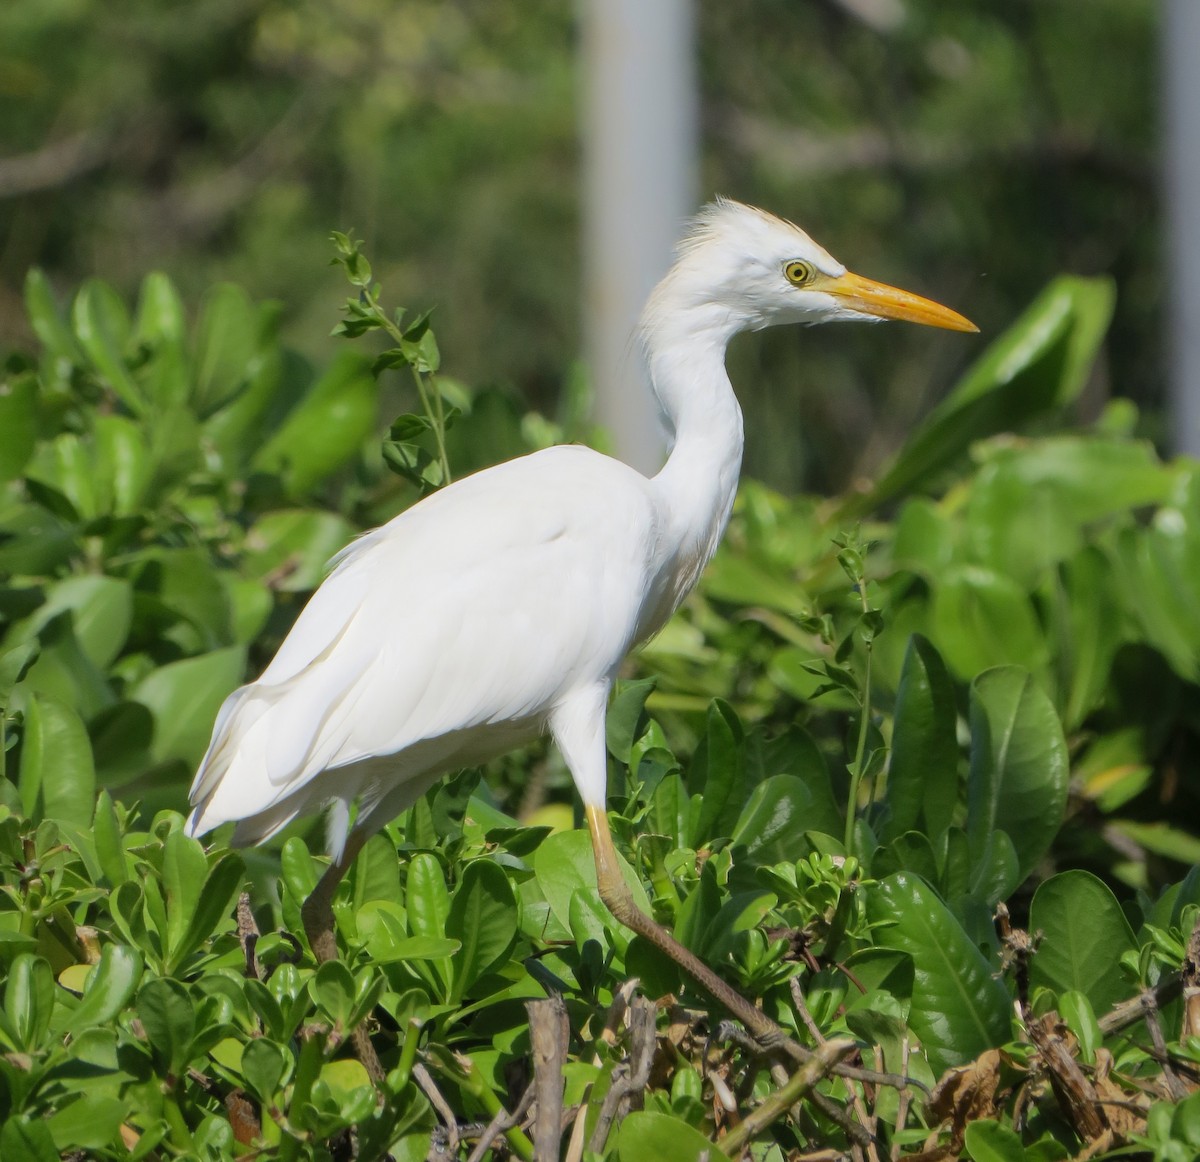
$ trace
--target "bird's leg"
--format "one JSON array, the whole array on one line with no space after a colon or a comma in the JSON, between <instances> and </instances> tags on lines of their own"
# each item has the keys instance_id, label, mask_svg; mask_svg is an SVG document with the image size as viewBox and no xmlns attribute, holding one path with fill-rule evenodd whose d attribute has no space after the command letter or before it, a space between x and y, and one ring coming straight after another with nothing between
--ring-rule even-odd
<instances>
[{"instance_id":1,"label":"bird's leg","mask_svg":"<svg viewBox=\"0 0 1200 1162\"><path fill-rule=\"evenodd\" d=\"M678 964L707 992L741 1021L763 1045L794 1046L799 1052L790 1055L808 1057L809 1053L790 1038L779 1025L733 988L638 907L620 869L606 814L603 809L589 805L586 810L596 863L599 892L602 900L617 920L646 939Z\"/></svg>"},{"instance_id":2,"label":"bird's leg","mask_svg":"<svg viewBox=\"0 0 1200 1162\"><path fill-rule=\"evenodd\" d=\"M359 835L351 834L340 858L332 862L314 889L302 904L301 913L304 929L314 956L318 964L337 959L338 953L332 904L337 888L362 848L367 837L365 833ZM365 1024L361 1023L353 1030L352 1037L355 1053L374 1085L378 1086L386 1076L370 1039Z\"/></svg>"}]
</instances>

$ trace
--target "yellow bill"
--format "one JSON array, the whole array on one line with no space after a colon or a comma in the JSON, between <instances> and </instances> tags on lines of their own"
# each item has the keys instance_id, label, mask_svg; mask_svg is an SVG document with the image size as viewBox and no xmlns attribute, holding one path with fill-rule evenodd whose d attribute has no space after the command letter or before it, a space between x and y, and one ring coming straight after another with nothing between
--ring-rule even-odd
<instances>
[{"instance_id":1,"label":"yellow bill","mask_svg":"<svg viewBox=\"0 0 1200 1162\"><path fill-rule=\"evenodd\" d=\"M965 332L978 332L978 327L960 314L940 304L907 291L848 272L838 277L827 277L813 284L813 289L836 296L850 309L880 318L900 320Z\"/></svg>"}]
</instances>

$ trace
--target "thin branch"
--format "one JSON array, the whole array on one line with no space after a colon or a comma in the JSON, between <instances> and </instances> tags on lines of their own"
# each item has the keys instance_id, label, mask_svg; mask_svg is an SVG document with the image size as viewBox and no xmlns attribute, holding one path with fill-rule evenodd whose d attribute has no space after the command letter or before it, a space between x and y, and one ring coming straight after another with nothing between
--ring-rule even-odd
<instances>
[{"instance_id":1,"label":"thin branch","mask_svg":"<svg viewBox=\"0 0 1200 1162\"><path fill-rule=\"evenodd\" d=\"M459 1136L456 1115L441 1093L429 1072L423 1064L418 1063L413 1066L412 1075L439 1115L447 1135L447 1153L452 1157L458 1152Z\"/></svg>"},{"instance_id":2,"label":"thin branch","mask_svg":"<svg viewBox=\"0 0 1200 1162\"><path fill-rule=\"evenodd\" d=\"M785 1086L773 1092L759 1108L751 1113L720 1142L721 1148L728 1154L735 1156L742 1146L784 1114L805 1097L815 1093L814 1087L829 1074L836 1064L856 1049L855 1043L844 1038L824 1043L806 1063L796 1070Z\"/></svg>"},{"instance_id":3,"label":"thin branch","mask_svg":"<svg viewBox=\"0 0 1200 1162\"><path fill-rule=\"evenodd\" d=\"M536 1108L533 1135L535 1162L558 1162L561 1145L564 1083L563 1070L569 1041L569 1028L565 1006L561 997L555 995L545 999L526 1003L531 1033Z\"/></svg>"},{"instance_id":4,"label":"thin branch","mask_svg":"<svg viewBox=\"0 0 1200 1162\"><path fill-rule=\"evenodd\" d=\"M466 1162L482 1162L483 1156L498 1137L518 1124L525 1115L533 1101L534 1095L534 1085L530 1084L526 1089L524 1094L511 1114L501 1108L482 1132L476 1144Z\"/></svg>"},{"instance_id":5,"label":"thin branch","mask_svg":"<svg viewBox=\"0 0 1200 1162\"><path fill-rule=\"evenodd\" d=\"M630 1055L614 1069L611 1084L603 1103L589 1142L589 1150L598 1154L603 1150L612 1124L620 1109L621 1103L632 1095L643 1091L648 1083L656 1046L656 1008L653 1003L642 997L636 997L629 1007Z\"/></svg>"},{"instance_id":6,"label":"thin branch","mask_svg":"<svg viewBox=\"0 0 1200 1162\"><path fill-rule=\"evenodd\" d=\"M61 187L107 163L112 155L113 134L94 130L85 130L41 147L33 152L0 158L0 198L12 198Z\"/></svg>"}]
</instances>

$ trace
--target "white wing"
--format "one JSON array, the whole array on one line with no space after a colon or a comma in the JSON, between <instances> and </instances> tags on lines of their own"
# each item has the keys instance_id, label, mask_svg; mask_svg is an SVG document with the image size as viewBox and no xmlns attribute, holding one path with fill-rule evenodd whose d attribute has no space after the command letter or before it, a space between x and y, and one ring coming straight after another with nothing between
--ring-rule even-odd
<instances>
[{"instance_id":1,"label":"white wing","mask_svg":"<svg viewBox=\"0 0 1200 1162\"><path fill-rule=\"evenodd\" d=\"M337 768L400 752L430 739L448 739L447 752L455 751L455 740L496 724L527 722L536 728L565 693L611 674L635 640L654 575L657 518L644 478L619 463L579 447L558 447L501 465L451 485L345 549L259 680L232 693L220 711L209 748L192 786L192 833L265 812L305 788L300 807L338 795ZM423 774L396 766L397 779Z\"/></svg>"}]
</instances>

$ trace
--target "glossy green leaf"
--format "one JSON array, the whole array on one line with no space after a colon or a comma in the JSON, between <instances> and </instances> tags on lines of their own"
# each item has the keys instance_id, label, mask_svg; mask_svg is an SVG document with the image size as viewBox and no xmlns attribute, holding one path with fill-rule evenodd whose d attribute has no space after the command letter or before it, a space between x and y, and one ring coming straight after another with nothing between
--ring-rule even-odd
<instances>
[{"instance_id":1,"label":"glossy green leaf","mask_svg":"<svg viewBox=\"0 0 1200 1162\"><path fill-rule=\"evenodd\" d=\"M54 1009L56 985L50 966L42 957L23 952L14 961L9 970L4 995L4 1009L8 1025L16 1035L19 1047L26 1052L33 1052L46 1047L41 1044L49 1028Z\"/></svg>"},{"instance_id":2,"label":"glossy green leaf","mask_svg":"<svg viewBox=\"0 0 1200 1162\"><path fill-rule=\"evenodd\" d=\"M1119 965L1122 954L1135 947L1133 932L1118 902L1109 888L1093 874L1082 870L1070 870L1057 874L1037 887L1030 909L1029 931L1042 933L1042 941L1031 963L1030 982L1060 992L1075 990L1086 996L1097 1014L1103 1014L1115 1003L1130 995L1131 985Z\"/></svg>"},{"instance_id":3,"label":"glossy green leaf","mask_svg":"<svg viewBox=\"0 0 1200 1162\"><path fill-rule=\"evenodd\" d=\"M590 837L586 831L577 830L555 833L547 837L534 854L532 863L540 888L554 915L566 930L570 932L570 909L572 897L578 892L589 892L598 896L594 858ZM626 881L639 907L649 915L650 904L640 880L618 852L618 860Z\"/></svg>"},{"instance_id":4,"label":"glossy green leaf","mask_svg":"<svg viewBox=\"0 0 1200 1162\"><path fill-rule=\"evenodd\" d=\"M967 1154L973 1162L1027 1162L1027 1157L1019 1136L1011 1129L991 1119L976 1119L967 1123L964 1140Z\"/></svg>"},{"instance_id":5,"label":"glossy green leaf","mask_svg":"<svg viewBox=\"0 0 1200 1162\"><path fill-rule=\"evenodd\" d=\"M245 666L245 649L239 645L160 666L134 687L131 697L149 708L155 719L155 732L151 753L155 761L182 760L191 768L196 766L207 747L216 713L224 699L242 680Z\"/></svg>"},{"instance_id":6,"label":"glossy green leaf","mask_svg":"<svg viewBox=\"0 0 1200 1162\"><path fill-rule=\"evenodd\" d=\"M376 424L378 387L365 358L353 352L343 352L334 359L326 373L263 446L253 460L256 469L280 475L289 496L303 495L351 460L357 454Z\"/></svg>"},{"instance_id":7,"label":"glossy green leaf","mask_svg":"<svg viewBox=\"0 0 1200 1162\"><path fill-rule=\"evenodd\" d=\"M923 823L929 836L937 837L950 823L959 798L959 751L956 733L957 711L952 683L936 647L921 635L913 635L906 653L895 704L892 744L884 801L886 811L878 831L881 841L888 842Z\"/></svg>"},{"instance_id":8,"label":"glossy green leaf","mask_svg":"<svg viewBox=\"0 0 1200 1162\"><path fill-rule=\"evenodd\" d=\"M678 1118L664 1113L637 1111L626 1115L617 1125L617 1156L620 1162L662 1162L665 1158L675 1162L698 1162L712 1158L715 1147L706 1137Z\"/></svg>"},{"instance_id":9,"label":"glossy green leaf","mask_svg":"<svg viewBox=\"0 0 1200 1162\"><path fill-rule=\"evenodd\" d=\"M644 720L646 700L655 688L658 679L652 677L637 681L624 681L619 683L607 711L606 720L606 745L610 754L620 762L626 764L630 763L632 747L639 736L639 728Z\"/></svg>"},{"instance_id":10,"label":"glossy green leaf","mask_svg":"<svg viewBox=\"0 0 1200 1162\"><path fill-rule=\"evenodd\" d=\"M130 879L130 862L124 848L120 826L111 796L106 790L99 793L92 823L92 833L97 859L108 887L114 888Z\"/></svg>"},{"instance_id":11,"label":"glossy green leaf","mask_svg":"<svg viewBox=\"0 0 1200 1162\"><path fill-rule=\"evenodd\" d=\"M992 669L980 675L972 685L970 703L971 754L968 787L967 833L973 853L984 853L994 830L1006 831L1015 849L1021 880L1029 874L1057 835L1066 805L1069 774L1067 749L1059 719L1051 702L1026 671L1014 666Z\"/></svg>"},{"instance_id":12,"label":"glossy green leaf","mask_svg":"<svg viewBox=\"0 0 1200 1162\"><path fill-rule=\"evenodd\" d=\"M150 1047L168 1070L177 1075L190 1062L192 1042L195 1034L195 1010L187 990L178 982L166 977L155 977L143 984L136 997L136 1012L145 1030Z\"/></svg>"},{"instance_id":13,"label":"glossy green leaf","mask_svg":"<svg viewBox=\"0 0 1200 1162\"><path fill-rule=\"evenodd\" d=\"M461 948L454 958L454 973L451 1000L458 1001L481 976L500 961L510 949L517 932L517 904L507 877L498 865L485 860L477 860L467 865L452 899L447 917L445 935L460 942Z\"/></svg>"},{"instance_id":14,"label":"glossy green leaf","mask_svg":"<svg viewBox=\"0 0 1200 1162\"><path fill-rule=\"evenodd\" d=\"M1061 276L1053 281L1001 338L992 344L946 399L927 418L871 492L848 507L856 512L869 512L889 500L934 481L978 440L1000 432L1020 430L1043 413L1072 401L1081 390L1111 316L1115 290L1108 280Z\"/></svg>"},{"instance_id":15,"label":"glossy green leaf","mask_svg":"<svg viewBox=\"0 0 1200 1162\"><path fill-rule=\"evenodd\" d=\"M781 774L771 776L756 785L732 831L732 841L735 846L744 846L747 858L752 864L765 865L794 860L798 857L800 838L811 820L812 795L805 783L794 775Z\"/></svg>"},{"instance_id":16,"label":"glossy green leaf","mask_svg":"<svg viewBox=\"0 0 1200 1162\"><path fill-rule=\"evenodd\" d=\"M342 961L335 960L322 963L310 983L310 992L314 1000L336 1025L344 1029L348 1026L355 999L355 983L350 971Z\"/></svg>"},{"instance_id":17,"label":"glossy green leaf","mask_svg":"<svg viewBox=\"0 0 1200 1162\"><path fill-rule=\"evenodd\" d=\"M79 1005L71 1015L66 1029L76 1038L87 1029L111 1022L125 1007L140 982L143 964L141 955L134 949L123 944L109 943L102 948L100 960L89 980Z\"/></svg>"},{"instance_id":18,"label":"glossy green leaf","mask_svg":"<svg viewBox=\"0 0 1200 1162\"><path fill-rule=\"evenodd\" d=\"M693 821L689 842L692 847L698 849L714 839L722 838L732 831L744 802L744 775L740 739L740 725L732 708L721 700L715 700L708 708L704 738L694 757L689 775L699 809Z\"/></svg>"},{"instance_id":19,"label":"glossy green leaf","mask_svg":"<svg viewBox=\"0 0 1200 1162\"><path fill-rule=\"evenodd\" d=\"M30 698L27 706L19 772L19 784L22 801L27 814L63 819L82 824L90 823L95 803L95 775L90 744L83 722L69 705L49 695L39 694Z\"/></svg>"},{"instance_id":20,"label":"glossy green leaf","mask_svg":"<svg viewBox=\"0 0 1200 1162\"><path fill-rule=\"evenodd\" d=\"M873 924L878 924L878 944L911 955L915 975L909 1023L925 1050L935 1074L951 1066L971 1060L986 1049L1000 1045L1009 1038L1009 998L994 971L956 919L931 887L907 873L896 873L868 890L868 913Z\"/></svg>"}]
</instances>

